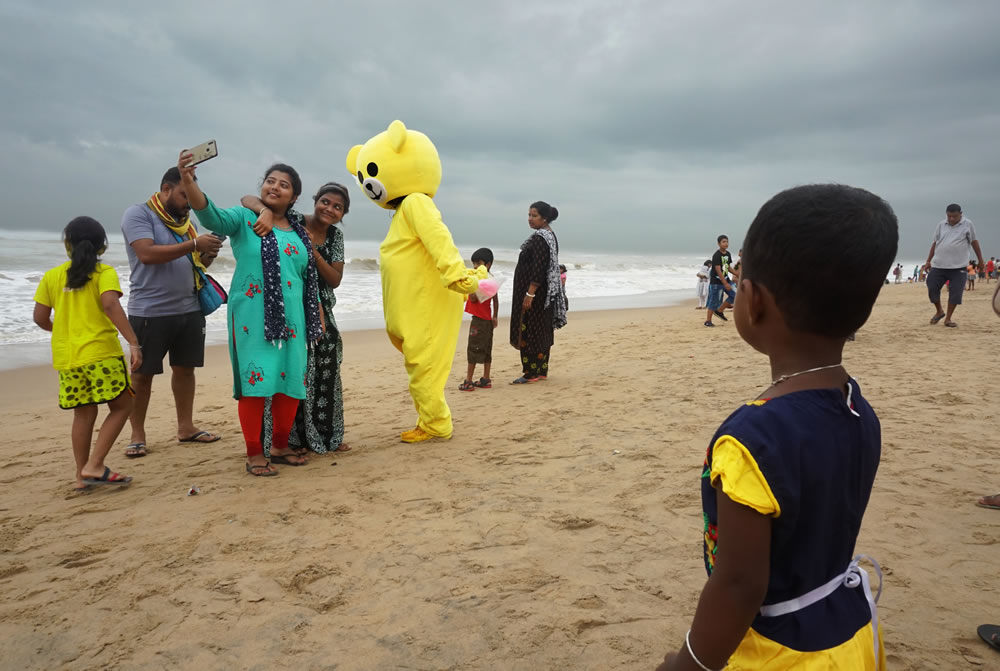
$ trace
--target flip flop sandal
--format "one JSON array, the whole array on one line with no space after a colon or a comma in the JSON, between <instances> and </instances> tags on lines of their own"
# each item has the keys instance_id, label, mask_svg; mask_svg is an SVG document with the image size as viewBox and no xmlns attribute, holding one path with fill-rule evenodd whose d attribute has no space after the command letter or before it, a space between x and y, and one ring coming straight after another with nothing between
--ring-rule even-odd
<instances>
[{"instance_id":1,"label":"flip flop sandal","mask_svg":"<svg viewBox=\"0 0 1000 671\"><path fill-rule=\"evenodd\" d=\"M245 465L247 473L259 477L270 477L279 475L278 471L270 469L271 463L269 462L263 465L253 465L247 462Z\"/></svg>"},{"instance_id":2,"label":"flip flop sandal","mask_svg":"<svg viewBox=\"0 0 1000 671\"><path fill-rule=\"evenodd\" d=\"M1000 626L996 625L988 625L984 624L979 626L977 629L977 633L985 642L996 650L1000 651Z\"/></svg>"},{"instance_id":3,"label":"flip flop sandal","mask_svg":"<svg viewBox=\"0 0 1000 671\"><path fill-rule=\"evenodd\" d=\"M127 485L132 481L132 476L123 476L120 474L112 471L107 466L100 478L83 478L82 482L87 485L116 485L120 486Z\"/></svg>"},{"instance_id":4,"label":"flip flop sandal","mask_svg":"<svg viewBox=\"0 0 1000 671\"><path fill-rule=\"evenodd\" d=\"M724 321L728 321L728 319L724 314L723 312L716 310L714 311L713 311L715 315L722 319Z\"/></svg>"},{"instance_id":5,"label":"flip flop sandal","mask_svg":"<svg viewBox=\"0 0 1000 671\"><path fill-rule=\"evenodd\" d=\"M525 384L529 384L537 382L537 378L528 378L521 376L510 383L516 385Z\"/></svg>"},{"instance_id":6,"label":"flip flop sandal","mask_svg":"<svg viewBox=\"0 0 1000 671\"><path fill-rule=\"evenodd\" d=\"M459 390L464 391L471 391L475 390L476 386L473 382L464 381L458 386Z\"/></svg>"},{"instance_id":7,"label":"flip flop sandal","mask_svg":"<svg viewBox=\"0 0 1000 671\"><path fill-rule=\"evenodd\" d=\"M951 328L957 328L958 324L955 322L945 322L945 326Z\"/></svg>"},{"instance_id":8,"label":"flip flop sandal","mask_svg":"<svg viewBox=\"0 0 1000 671\"><path fill-rule=\"evenodd\" d=\"M206 444L215 442L221 439L222 437L203 430L196 433L186 438L178 439L178 442L183 443L202 443ZM211 437L206 440L201 439L206 436Z\"/></svg>"},{"instance_id":9,"label":"flip flop sandal","mask_svg":"<svg viewBox=\"0 0 1000 671\"><path fill-rule=\"evenodd\" d=\"M979 507L996 510L1000 510L1000 505L996 505L988 504L977 501L976 504ZM995 495L980 497L983 499L1000 499L1000 494L995 494Z\"/></svg>"},{"instance_id":10,"label":"flip flop sandal","mask_svg":"<svg viewBox=\"0 0 1000 671\"><path fill-rule=\"evenodd\" d=\"M930 320L930 324L936 324L940 321L945 317L945 314L939 314L941 315L936 315Z\"/></svg>"},{"instance_id":11,"label":"flip flop sandal","mask_svg":"<svg viewBox=\"0 0 1000 671\"><path fill-rule=\"evenodd\" d=\"M492 384L490 378L481 377L479 381L471 383L476 387L487 389L492 388Z\"/></svg>"},{"instance_id":12,"label":"flip flop sandal","mask_svg":"<svg viewBox=\"0 0 1000 671\"><path fill-rule=\"evenodd\" d=\"M270 463L296 467L307 465L308 461L291 461L289 457L298 456L294 454L276 455L272 453L270 457Z\"/></svg>"},{"instance_id":13,"label":"flip flop sandal","mask_svg":"<svg viewBox=\"0 0 1000 671\"><path fill-rule=\"evenodd\" d=\"M142 442L135 442L137 443L132 443L127 446L124 456L128 458L138 458L147 456L146 444Z\"/></svg>"},{"instance_id":14,"label":"flip flop sandal","mask_svg":"<svg viewBox=\"0 0 1000 671\"><path fill-rule=\"evenodd\" d=\"M715 326L714 323L710 322L711 321L707 321L703 323L705 327L713 327Z\"/></svg>"}]
</instances>

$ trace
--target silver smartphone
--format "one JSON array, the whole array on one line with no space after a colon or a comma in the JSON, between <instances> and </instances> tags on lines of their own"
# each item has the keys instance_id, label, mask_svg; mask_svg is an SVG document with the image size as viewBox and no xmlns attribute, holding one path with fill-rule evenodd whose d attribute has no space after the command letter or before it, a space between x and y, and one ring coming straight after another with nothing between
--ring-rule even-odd
<instances>
[{"instance_id":1,"label":"silver smartphone","mask_svg":"<svg viewBox=\"0 0 1000 671\"><path fill-rule=\"evenodd\" d=\"M188 150L193 156L187 167L197 165L215 157L218 156L217 142L213 139L196 146Z\"/></svg>"}]
</instances>

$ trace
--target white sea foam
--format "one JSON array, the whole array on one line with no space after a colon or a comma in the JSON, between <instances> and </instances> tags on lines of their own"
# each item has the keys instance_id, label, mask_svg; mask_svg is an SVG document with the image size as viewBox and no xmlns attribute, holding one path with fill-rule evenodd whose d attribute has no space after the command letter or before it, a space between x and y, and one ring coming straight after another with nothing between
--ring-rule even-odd
<instances>
[{"instance_id":1,"label":"white sea foam","mask_svg":"<svg viewBox=\"0 0 1000 671\"><path fill-rule=\"evenodd\" d=\"M633 254L581 252L565 249L559 259L568 267L567 291L572 310L652 307L671 304L693 296L696 283L695 274L712 250L701 256L677 254ZM0 369L48 362L48 335L32 322L34 294L44 272L67 259L59 233L0 230ZM337 289L336 319L343 330L383 327L377 241L348 239L344 242L346 262L343 284ZM122 239L117 229L109 230L109 247L102 261L116 268L126 297L121 304L127 305L129 268ZM511 280L516 265L519 249L494 247L493 274ZM235 265L230 248L226 244L210 271L228 290ZM209 343L225 342L225 312L223 308L209 317L207 325ZM500 290L501 316L510 313L512 282L505 281ZM476 247L459 245L467 263Z\"/></svg>"}]
</instances>

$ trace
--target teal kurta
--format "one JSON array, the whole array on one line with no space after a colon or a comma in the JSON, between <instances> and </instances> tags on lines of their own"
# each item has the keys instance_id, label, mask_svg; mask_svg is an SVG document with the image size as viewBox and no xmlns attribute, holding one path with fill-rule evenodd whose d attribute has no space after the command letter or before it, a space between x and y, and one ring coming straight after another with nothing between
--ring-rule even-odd
<instances>
[{"instance_id":1,"label":"teal kurta","mask_svg":"<svg viewBox=\"0 0 1000 671\"><path fill-rule=\"evenodd\" d=\"M277 344L269 342L264 338L264 306L261 240L251 229L257 218L253 211L243 207L220 209L208 198L207 208L196 211L199 222L208 230L229 236L236 264L228 301L229 348L234 378L234 398L249 397L269 397L279 393L298 399L306 398L307 342L305 313L302 293L306 285L309 251L295 232L274 228L272 233L277 238L280 261L280 275L288 339Z\"/></svg>"}]
</instances>

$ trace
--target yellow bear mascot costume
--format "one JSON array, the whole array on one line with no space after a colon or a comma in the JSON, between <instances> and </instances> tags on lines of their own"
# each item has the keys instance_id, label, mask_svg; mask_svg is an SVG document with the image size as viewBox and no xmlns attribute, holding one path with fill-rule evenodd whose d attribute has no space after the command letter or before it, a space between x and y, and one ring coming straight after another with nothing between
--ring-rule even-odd
<instances>
[{"instance_id":1,"label":"yellow bear mascot costume","mask_svg":"<svg viewBox=\"0 0 1000 671\"><path fill-rule=\"evenodd\" d=\"M401 121L396 120L383 132L349 151L346 161L347 170L356 177L366 196L382 208L394 210L388 234L380 245L380 264L384 314L388 336L393 345L403 353L409 380L409 388L418 416L417 428L401 433L403 442L414 443L436 438L449 439L453 430L451 413L444 396L444 390L456 350L465 296L477 290L479 280L488 277L484 266L474 271L467 268L432 199L440 184L442 171L437 149L426 135L406 128Z\"/></svg>"}]
</instances>

